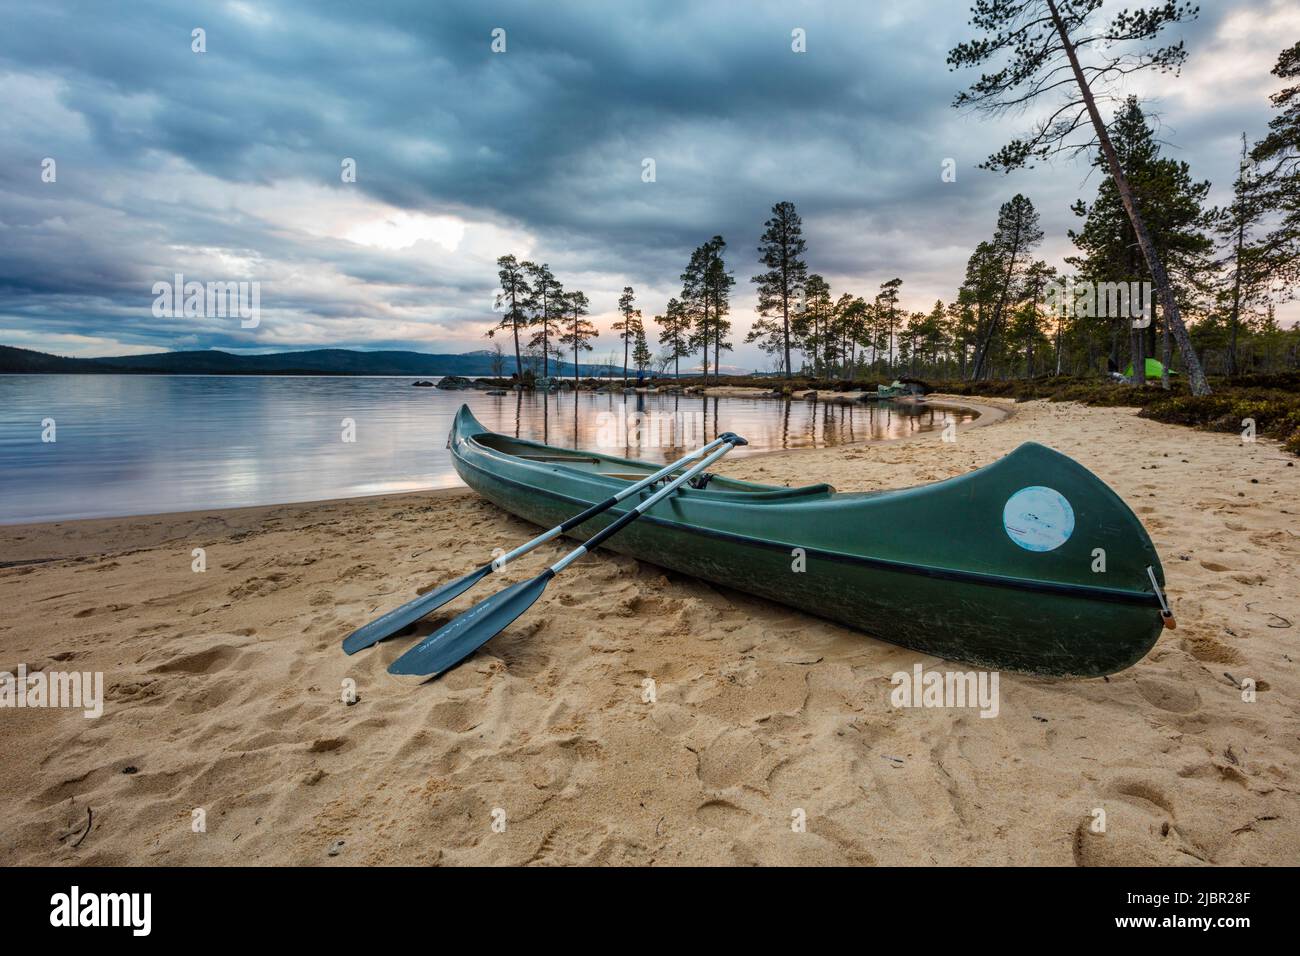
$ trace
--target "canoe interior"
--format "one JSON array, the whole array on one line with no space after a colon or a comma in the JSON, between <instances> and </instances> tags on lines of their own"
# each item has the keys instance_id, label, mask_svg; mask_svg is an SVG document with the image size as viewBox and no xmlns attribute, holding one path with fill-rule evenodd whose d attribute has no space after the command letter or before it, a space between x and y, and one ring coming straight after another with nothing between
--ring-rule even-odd
<instances>
[{"instance_id":1,"label":"canoe interior","mask_svg":"<svg viewBox=\"0 0 1300 956\"><path fill-rule=\"evenodd\" d=\"M474 436L474 441L481 447L531 463L550 466L556 469L571 469L585 475L596 476L624 483L640 481L664 466L636 460L624 459L588 451L562 448L488 432L484 432ZM792 488L754 483L713 475L702 491L706 494L742 494L768 500L827 495L834 492L834 487L824 483Z\"/></svg>"}]
</instances>

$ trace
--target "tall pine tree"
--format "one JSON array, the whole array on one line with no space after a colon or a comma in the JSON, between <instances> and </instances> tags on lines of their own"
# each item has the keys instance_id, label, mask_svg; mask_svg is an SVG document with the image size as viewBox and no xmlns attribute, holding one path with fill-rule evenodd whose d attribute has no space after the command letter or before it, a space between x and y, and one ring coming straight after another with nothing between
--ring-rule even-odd
<instances>
[{"instance_id":1,"label":"tall pine tree","mask_svg":"<svg viewBox=\"0 0 1300 956\"><path fill-rule=\"evenodd\" d=\"M520 330L527 325L528 318L525 306L531 295L526 270L514 255L504 255L497 259L499 287L495 302L502 315L497 325L485 333L491 339L500 331L508 331L512 334L516 363L516 375L522 381L523 371L519 337Z\"/></svg>"},{"instance_id":2,"label":"tall pine tree","mask_svg":"<svg viewBox=\"0 0 1300 956\"><path fill-rule=\"evenodd\" d=\"M631 344L636 340L638 333L642 331L642 322L641 311L635 308L635 297L633 287L624 287L618 306L621 319L612 325L612 329L618 333L624 344L623 377L625 387L628 379L628 357Z\"/></svg>"},{"instance_id":3,"label":"tall pine tree","mask_svg":"<svg viewBox=\"0 0 1300 956\"><path fill-rule=\"evenodd\" d=\"M807 266L802 257L807 246L802 234L802 223L792 202L778 202L772 208L772 216L767 220L758 251L761 263L769 270L753 277L752 281L758 285L758 311L760 316L746 337L746 342L757 342L767 352L780 355L786 377L792 376L792 353L791 317L794 306L807 280Z\"/></svg>"},{"instance_id":4,"label":"tall pine tree","mask_svg":"<svg viewBox=\"0 0 1300 956\"><path fill-rule=\"evenodd\" d=\"M598 337L593 324L585 318L589 313L589 302L587 297L581 290L565 294L564 301L565 312L564 317L563 332L559 341L573 350L574 356L574 386L576 392L579 376L581 351L592 351L590 339Z\"/></svg>"}]
</instances>

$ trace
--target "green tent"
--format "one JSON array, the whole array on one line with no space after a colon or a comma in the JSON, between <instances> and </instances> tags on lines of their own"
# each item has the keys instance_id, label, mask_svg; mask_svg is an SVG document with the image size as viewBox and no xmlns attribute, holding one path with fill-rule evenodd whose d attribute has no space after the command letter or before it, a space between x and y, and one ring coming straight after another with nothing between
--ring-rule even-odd
<instances>
[{"instance_id":1,"label":"green tent","mask_svg":"<svg viewBox=\"0 0 1300 956\"><path fill-rule=\"evenodd\" d=\"M1161 378L1164 372L1164 368L1161 362L1153 358L1147 358L1145 361L1145 374L1147 379ZM1132 377L1134 373L1134 369L1131 362L1123 374L1127 377ZM1172 376L1179 374L1170 369L1169 375Z\"/></svg>"}]
</instances>

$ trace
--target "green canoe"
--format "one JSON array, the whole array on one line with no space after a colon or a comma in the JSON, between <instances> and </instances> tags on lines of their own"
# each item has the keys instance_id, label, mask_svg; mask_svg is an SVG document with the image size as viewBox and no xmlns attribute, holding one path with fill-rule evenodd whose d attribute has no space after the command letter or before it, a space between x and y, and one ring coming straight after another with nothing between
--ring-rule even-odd
<instances>
[{"instance_id":1,"label":"green canoe","mask_svg":"<svg viewBox=\"0 0 1300 956\"><path fill-rule=\"evenodd\" d=\"M1027 443L997 462L958 477L924 486L882 492L838 493L826 483L797 488L771 487L718 477L663 500L604 546L648 562L791 606L921 652L977 665L1055 676L1099 676L1125 669L1147 654L1162 630L1163 570L1153 544L1133 512L1102 481L1073 460L1039 444ZM470 488L504 509L541 527L553 526L659 466L506 437L486 430L463 405L448 438L455 469ZM570 533L584 540L644 498L636 495Z\"/></svg>"}]
</instances>

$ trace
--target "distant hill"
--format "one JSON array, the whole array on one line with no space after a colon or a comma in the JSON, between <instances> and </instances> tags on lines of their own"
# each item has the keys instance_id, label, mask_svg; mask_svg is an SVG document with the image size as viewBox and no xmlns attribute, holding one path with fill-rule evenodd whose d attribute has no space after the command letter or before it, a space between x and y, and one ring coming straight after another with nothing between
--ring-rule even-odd
<instances>
[{"instance_id":1,"label":"distant hill","mask_svg":"<svg viewBox=\"0 0 1300 956\"><path fill-rule=\"evenodd\" d=\"M238 355L217 350L186 351L97 358L68 358L30 350L0 345L0 374L61 373L230 374L240 375L275 374L438 376L446 375L489 376L493 374L493 352L482 351L459 354L431 354L409 351L360 351L341 349L323 349L255 355ZM585 364L579 367L583 376L610 374L609 366ZM512 374L514 365L511 355L504 364L504 375ZM564 365L563 371L572 375L572 365Z\"/></svg>"}]
</instances>

